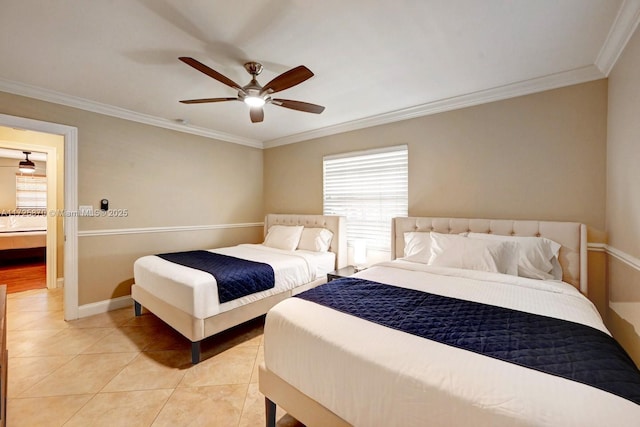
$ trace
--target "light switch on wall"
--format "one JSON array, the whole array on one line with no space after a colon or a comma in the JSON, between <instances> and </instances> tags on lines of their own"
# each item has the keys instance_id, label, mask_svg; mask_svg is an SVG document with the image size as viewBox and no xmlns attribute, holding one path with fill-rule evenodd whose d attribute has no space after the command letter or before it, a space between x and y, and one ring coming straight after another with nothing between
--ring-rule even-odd
<instances>
[{"instance_id":1,"label":"light switch on wall","mask_svg":"<svg viewBox=\"0 0 640 427\"><path fill-rule=\"evenodd\" d=\"M93 216L93 206L89 205L83 205L79 206L79 216Z\"/></svg>"}]
</instances>

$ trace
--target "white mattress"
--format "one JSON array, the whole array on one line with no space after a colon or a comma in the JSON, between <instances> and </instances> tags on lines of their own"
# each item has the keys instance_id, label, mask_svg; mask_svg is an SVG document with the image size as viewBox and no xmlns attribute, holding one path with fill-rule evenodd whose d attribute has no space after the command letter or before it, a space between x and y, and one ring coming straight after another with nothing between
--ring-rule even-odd
<instances>
[{"instance_id":1,"label":"white mattress","mask_svg":"<svg viewBox=\"0 0 640 427\"><path fill-rule=\"evenodd\" d=\"M535 425L546 426L617 426L636 425L640 419L640 406L607 392L572 381L442 344L378 325L299 298L290 298L278 304L268 313L265 328L265 365L269 370L355 426L450 426L454 425L497 426ZM589 325L608 333L593 304L567 283L551 281L547 282L492 273L432 267L398 260L376 266L361 272L357 276L379 282L561 318Z\"/></svg>"},{"instance_id":2,"label":"white mattress","mask_svg":"<svg viewBox=\"0 0 640 427\"><path fill-rule=\"evenodd\" d=\"M197 318L203 319L271 295L277 294L312 281L324 276L335 268L335 254L331 252L287 251L271 248L258 244L244 244L232 247L212 249L209 251L217 253L269 264L274 270L275 284L273 288L220 304L215 279L211 274L167 261L155 255L144 256L134 262L134 283L155 296Z\"/></svg>"},{"instance_id":3,"label":"white mattress","mask_svg":"<svg viewBox=\"0 0 640 427\"><path fill-rule=\"evenodd\" d=\"M8 232L0 231L0 250L17 249L23 249L45 247L46 245L46 231L34 231Z\"/></svg>"}]
</instances>

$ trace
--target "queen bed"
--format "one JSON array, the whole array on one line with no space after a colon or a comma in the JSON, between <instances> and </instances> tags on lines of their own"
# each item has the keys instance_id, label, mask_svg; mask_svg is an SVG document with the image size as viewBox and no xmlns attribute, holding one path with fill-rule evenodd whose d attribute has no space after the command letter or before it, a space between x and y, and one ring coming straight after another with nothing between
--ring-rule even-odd
<instances>
[{"instance_id":1,"label":"queen bed","mask_svg":"<svg viewBox=\"0 0 640 427\"><path fill-rule=\"evenodd\" d=\"M264 314L277 303L293 295L326 282L327 273L346 264L345 220L341 216L268 214L265 218L264 231L266 240L261 244L244 244L226 248L144 256L134 262L134 283L131 290L136 316L141 315L143 306L192 341L192 360L194 364L200 362L201 340ZM221 276L201 270L201 259L214 256L226 262L230 261L236 263L226 269L231 285L225 292L222 288ZM243 275L247 263L263 269L256 274L266 274L271 282L267 287L250 288L242 292L249 282ZM193 255L199 256L195 264L185 258Z\"/></svg>"},{"instance_id":2,"label":"queen bed","mask_svg":"<svg viewBox=\"0 0 640 427\"><path fill-rule=\"evenodd\" d=\"M516 426L521 425L568 426L637 425L640 415L640 374L631 360L610 336L594 306L587 298L586 227L579 223L441 218L395 218L392 229L392 262L381 263L347 278L336 280L274 306L267 314L264 335L265 359L259 370L259 389L266 397L267 426L274 426L276 404L307 426ZM490 328L507 326L507 334Z\"/></svg>"}]
</instances>

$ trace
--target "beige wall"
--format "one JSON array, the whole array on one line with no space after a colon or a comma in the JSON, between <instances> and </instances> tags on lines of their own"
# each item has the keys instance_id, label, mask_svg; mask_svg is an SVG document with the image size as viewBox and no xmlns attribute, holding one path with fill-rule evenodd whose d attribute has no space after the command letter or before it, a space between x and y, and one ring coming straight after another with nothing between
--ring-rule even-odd
<instances>
[{"instance_id":1,"label":"beige wall","mask_svg":"<svg viewBox=\"0 0 640 427\"><path fill-rule=\"evenodd\" d=\"M605 225L605 192L607 80L592 82L439 114L268 149L264 152L265 182L265 210L269 212L322 213L322 156L332 154L402 144L409 146L409 215L581 221L589 226L591 241L601 242ZM590 296L599 308L605 308L603 254L590 254L594 266L590 270Z\"/></svg>"},{"instance_id":2,"label":"beige wall","mask_svg":"<svg viewBox=\"0 0 640 427\"><path fill-rule=\"evenodd\" d=\"M0 211L5 210L10 210L14 209L16 204L15 195L16 186L15 185L15 178L17 170L17 164L16 159L0 158Z\"/></svg>"},{"instance_id":3,"label":"beige wall","mask_svg":"<svg viewBox=\"0 0 640 427\"><path fill-rule=\"evenodd\" d=\"M110 200L110 209L127 209L128 216L116 218L79 218L79 304L83 305L129 294L128 286L133 276L133 263L139 255L179 249L211 247L248 241L259 241L262 235L262 227L236 228L223 228L228 224L263 222L263 173L262 150L177 132L63 106L0 92L0 105L6 114L78 127L78 205L91 205L97 208L102 197ZM151 234L138 231L134 234L106 235L111 230L135 231L139 228L214 225L213 231L177 231ZM98 236L81 236L89 231L97 232Z\"/></svg>"},{"instance_id":4,"label":"beige wall","mask_svg":"<svg viewBox=\"0 0 640 427\"><path fill-rule=\"evenodd\" d=\"M612 332L621 343L632 355L638 364L640 361L640 167L640 33L637 29L609 76L609 85L607 169L606 226L609 238L610 252L619 256L609 255L608 270L609 299L613 310L610 314ZM620 254L627 262L621 261Z\"/></svg>"},{"instance_id":5,"label":"beige wall","mask_svg":"<svg viewBox=\"0 0 640 427\"><path fill-rule=\"evenodd\" d=\"M564 220L581 221L597 229L604 229L604 218L607 86L606 79L593 82L469 108L331 136L265 150L265 211L317 213L322 211L322 159L324 155L402 144L409 145L409 215L415 215Z\"/></svg>"}]
</instances>

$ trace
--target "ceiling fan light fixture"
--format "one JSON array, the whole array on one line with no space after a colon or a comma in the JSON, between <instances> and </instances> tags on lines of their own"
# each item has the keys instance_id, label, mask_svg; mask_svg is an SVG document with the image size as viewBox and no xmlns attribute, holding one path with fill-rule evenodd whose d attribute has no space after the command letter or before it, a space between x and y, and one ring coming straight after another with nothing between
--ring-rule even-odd
<instances>
[{"instance_id":1,"label":"ceiling fan light fixture","mask_svg":"<svg viewBox=\"0 0 640 427\"><path fill-rule=\"evenodd\" d=\"M261 97L257 96L245 96L243 100L245 103L251 107L261 107L265 104L265 100Z\"/></svg>"},{"instance_id":2,"label":"ceiling fan light fixture","mask_svg":"<svg viewBox=\"0 0 640 427\"><path fill-rule=\"evenodd\" d=\"M35 163L29 160L29 154L31 154L31 152L24 151L23 153L25 154L26 158L24 161L20 161L19 164L19 171L23 173L34 173L35 171Z\"/></svg>"},{"instance_id":3,"label":"ceiling fan light fixture","mask_svg":"<svg viewBox=\"0 0 640 427\"><path fill-rule=\"evenodd\" d=\"M214 103L228 101L242 101L250 107L250 118L252 123L261 123L264 117L263 105L272 104L289 109L316 114L322 113L325 108L319 105L293 100L271 98L272 94L288 89L305 81L315 75L306 67L301 65L291 69L275 77L264 86L259 84L256 78L262 71L262 64L255 62L244 63L246 71L253 77L247 85L242 86L225 76L193 58L187 57L179 57L179 60L208 76L238 91L236 97L224 97L184 100L178 101L187 104Z\"/></svg>"}]
</instances>

